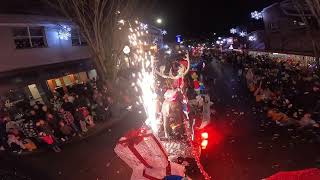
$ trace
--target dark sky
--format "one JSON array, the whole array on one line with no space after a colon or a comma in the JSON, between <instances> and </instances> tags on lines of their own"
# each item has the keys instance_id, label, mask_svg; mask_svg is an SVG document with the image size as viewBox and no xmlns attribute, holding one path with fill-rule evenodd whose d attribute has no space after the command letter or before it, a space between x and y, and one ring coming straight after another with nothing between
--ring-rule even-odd
<instances>
[{"instance_id":1,"label":"dark sky","mask_svg":"<svg viewBox=\"0 0 320 180\"><path fill-rule=\"evenodd\" d=\"M250 25L258 23L250 18L250 12L256 10L260 11L265 7L280 0L148 0L153 2L152 6L150 9L150 16L149 14L142 18L143 19L148 22L154 22L157 17L163 18L164 23L162 28L168 30L167 40L174 41L175 35L180 34L185 37L202 38L212 36L215 31L219 35L227 34L230 28L242 25ZM43 0L1 0L0 13L7 11L19 12L24 11L32 12L35 10L27 10L30 9L34 9L39 10L48 8L43 5ZM45 12L49 12L46 10L42 11Z\"/></svg>"},{"instance_id":2,"label":"dark sky","mask_svg":"<svg viewBox=\"0 0 320 180\"><path fill-rule=\"evenodd\" d=\"M269 6L275 2L279 2L279 0L157 0L157 1L153 9L155 19L156 16L163 17L164 21L164 27L169 32L168 37L171 39L175 34L180 34L191 37L200 37L211 35L215 32L221 35L228 32L231 27L255 23L253 19L250 19L250 12L256 10L261 11L265 7Z\"/></svg>"}]
</instances>

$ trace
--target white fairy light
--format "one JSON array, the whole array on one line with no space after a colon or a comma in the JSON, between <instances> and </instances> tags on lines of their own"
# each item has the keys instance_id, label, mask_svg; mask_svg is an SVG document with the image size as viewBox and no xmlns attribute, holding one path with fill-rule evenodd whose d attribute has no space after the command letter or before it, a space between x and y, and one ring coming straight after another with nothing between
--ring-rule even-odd
<instances>
[{"instance_id":1,"label":"white fairy light","mask_svg":"<svg viewBox=\"0 0 320 180\"><path fill-rule=\"evenodd\" d=\"M68 40L71 36L71 28L69 26L63 25L62 25L59 30L58 33L58 35L59 39L64 40Z\"/></svg>"},{"instance_id":2,"label":"white fairy light","mask_svg":"<svg viewBox=\"0 0 320 180\"><path fill-rule=\"evenodd\" d=\"M244 37L248 34L247 33L243 31L242 30L239 34L239 36Z\"/></svg>"},{"instance_id":3,"label":"white fairy light","mask_svg":"<svg viewBox=\"0 0 320 180\"><path fill-rule=\"evenodd\" d=\"M251 18L258 20L263 18L262 12L254 11L255 12L251 12Z\"/></svg>"},{"instance_id":4,"label":"white fairy light","mask_svg":"<svg viewBox=\"0 0 320 180\"><path fill-rule=\"evenodd\" d=\"M231 34L236 34L237 33L237 29L233 28L231 28L230 31Z\"/></svg>"},{"instance_id":5,"label":"white fairy light","mask_svg":"<svg viewBox=\"0 0 320 180\"><path fill-rule=\"evenodd\" d=\"M251 41L256 41L257 39L255 35L252 35L248 37L248 40Z\"/></svg>"},{"instance_id":6,"label":"white fairy light","mask_svg":"<svg viewBox=\"0 0 320 180\"><path fill-rule=\"evenodd\" d=\"M165 30L161 30L161 34L164 35L168 34L167 33L167 31Z\"/></svg>"}]
</instances>

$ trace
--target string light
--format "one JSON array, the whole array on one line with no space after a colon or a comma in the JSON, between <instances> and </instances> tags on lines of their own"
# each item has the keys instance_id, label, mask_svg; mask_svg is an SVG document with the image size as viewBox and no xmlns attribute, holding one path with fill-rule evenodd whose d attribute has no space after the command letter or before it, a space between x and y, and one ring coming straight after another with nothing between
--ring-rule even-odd
<instances>
[{"instance_id":1,"label":"string light","mask_svg":"<svg viewBox=\"0 0 320 180\"><path fill-rule=\"evenodd\" d=\"M59 39L64 40L68 40L71 36L71 27L65 25L61 25L63 26L60 26L58 33L58 35Z\"/></svg>"},{"instance_id":2,"label":"string light","mask_svg":"<svg viewBox=\"0 0 320 180\"><path fill-rule=\"evenodd\" d=\"M263 18L262 12L254 11L255 12L251 12L251 18L258 20Z\"/></svg>"},{"instance_id":3,"label":"string light","mask_svg":"<svg viewBox=\"0 0 320 180\"><path fill-rule=\"evenodd\" d=\"M230 31L231 34L236 34L237 33L237 29L233 28L231 28Z\"/></svg>"},{"instance_id":4,"label":"string light","mask_svg":"<svg viewBox=\"0 0 320 180\"><path fill-rule=\"evenodd\" d=\"M161 34L164 35L168 34L167 33L167 31L165 30L161 30Z\"/></svg>"},{"instance_id":5,"label":"string light","mask_svg":"<svg viewBox=\"0 0 320 180\"><path fill-rule=\"evenodd\" d=\"M248 40L251 41L256 41L257 39L255 35L252 35L248 37Z\"/></svg>"},{"instance_id":6,"label":"string light","mask_svg":"<svg viewBox=\"0 0 320 180\"><path fill-rule=\"evenodd\" d=\"M247 33L243 31L242 30L239 34L239 36L244 37L248 34Z\"/></svg>"}]
</instances>

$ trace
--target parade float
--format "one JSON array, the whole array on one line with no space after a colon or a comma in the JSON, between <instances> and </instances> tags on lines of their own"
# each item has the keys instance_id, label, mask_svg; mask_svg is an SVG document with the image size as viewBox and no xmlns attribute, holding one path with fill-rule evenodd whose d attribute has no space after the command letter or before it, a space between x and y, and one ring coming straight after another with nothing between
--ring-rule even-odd
<instances>
[{"instance_id":1,"label":"parade float","mask_svg":"<svg viewBox=\"0 0 320 180\"><path fill-rule=\"evenodd\" d=\"M125 61L128 67L133 67L139 70L132 72L131 77L132 80L131 85L137 95L136 105L143 106L146 114L146 118L141 128L127 132L118 142L114 150L119 157L129 166L133 169L131 180L137 180L181 178L190 179L186 174L184 159L191 158L195 161L198 168L204 179L211 179L205 171L200 161L201 150L206 148L209 136L207 132L201 131L204 123L200 122L199 126L196 126L196 117L199 117L201 122L203 112L198 109L206 109L210 101L207 96L203 96L204 87L196 71L190 71L191 65L188 51L183 53L186 56L176 60L179 64L178 68L174 69L158 63L157 54L157 44L148 44L148 26L137 21L133 23L128 22L126 26L121 20L121 25L128 27L128 36L129 44L125 47L124 52L126 52ZM189 102L189 91L193 92L195 98ZM190 78L193 77L192 84L190 87Z\"/></svg>"}]
</instances>

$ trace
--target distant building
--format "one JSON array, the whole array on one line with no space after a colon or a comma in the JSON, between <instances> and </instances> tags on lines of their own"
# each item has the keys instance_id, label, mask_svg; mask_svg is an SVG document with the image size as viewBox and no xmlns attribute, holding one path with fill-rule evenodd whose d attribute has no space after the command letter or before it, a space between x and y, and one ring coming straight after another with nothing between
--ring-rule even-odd
<instances>
[{"instance_id":1,"label":"distant building","mask_svg":"<svg viewBox=\"0 0 320 180\"><path fill-rule=\"evenodd\" d=\"M8 92L12 94L25 94L27 98L31 98L35 100L45 101L47 99L46 95L50 94L54 91L58 91L62 93L66 93L70 87L78 83L88 82L90 79L97 78L97 74L86 42L76 26L71 22L65 19L54 16L49 16L17 14L5 15L0 15L0 85L0 94L2 95ZM161 48L163 45L163 35L161 29L149 25L148 30L149 34L146 39L150 44L155 44Z\"/></svg>"},{"instance_id":2,"label":"distant building","mask_svg":"<svg viewBox=\"0 0 320 180\"><path fill-rule=\"evenodd\" d=\"M265 50L274 52L278 52L292 54L309 55L313 56L313 51L312 38L316 41L320 41L320 31L315 27L315 23L313 23L311 15L306 7L300 8L305 14L311 26L312 34L308 34L308 29L305 23L301 19L297 10L291 0L286 0L279 3L275 3L263 9L263 19L265 27L264 41L265 45Z\"/></svg>"},{"instance_id":3,"label":"distant building","mask_svg":"<svg viewBox=\"0 0 320 180\"><path fill-rule=\"evenodd\" d=\"M247 36L247 40L248 44L247 42L248 49L261 50L263 51L266 50L266 46L265 43L266 39L266 35L265 31L261 30L259 31L254 31L248 34Z\"/></svg>"},{"instance_id":4,"label":"distant building","mask_svg":"<svg viewBox=\"0 0 320 180\"><path fill-rule=\"evenodd\" d=\"M35 100L42 100L47 97L43 95L55 90L63 92L67 92L69 87L77 83L86 82L90 79L95 78L97 75L90 57L89 50L86 42L77 29L71 22L61 18L40 16L28 15L0 15L0 51L0 93L2 94L10 90L20 92L24 92L26 96Z\"/></svg>"},{"instance_id":5,"label":"distant building","mask_svg":"<svg viewBox=\"0 0 320 180\"><path fill-rule=\"evenodd\" d=\"M147 39L148 42L146 43L151 44L155 44L160 47L163 47L164 43L162 31L164 31L154 26L150 25L148 27L148 31L149 35Z\"/></svg>"}]
</instances>

